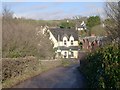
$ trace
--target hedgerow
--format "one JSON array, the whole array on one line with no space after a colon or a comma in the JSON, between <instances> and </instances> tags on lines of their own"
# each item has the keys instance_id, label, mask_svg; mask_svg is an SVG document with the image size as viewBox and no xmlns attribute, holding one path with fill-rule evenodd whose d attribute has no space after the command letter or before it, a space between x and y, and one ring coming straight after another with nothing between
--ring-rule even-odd
<instances>
[{"instance_id":1,"label":"hedgerow","mask_svg":"<svg viewBox=\"0 0 120 90\"><path fill-rule=\"evenodd\" d=\"M113 45L108 45L95 51L96 52L89 53L89 54L85 59L85 63L81 70L85 74L88 81L88 87L95 88L120 88L120 49L118 48L118 44L111 44Z\"/></svg>"}]
</instances>

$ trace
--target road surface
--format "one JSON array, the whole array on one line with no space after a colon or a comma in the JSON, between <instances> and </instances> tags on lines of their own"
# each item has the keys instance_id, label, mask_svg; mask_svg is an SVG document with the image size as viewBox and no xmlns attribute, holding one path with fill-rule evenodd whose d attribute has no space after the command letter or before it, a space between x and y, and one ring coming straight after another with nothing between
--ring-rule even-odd
<instances>
[{"instance_id":1,"label":"road surface","mask_svg":"<svg viewBox=\"0 0 120 90\"><path fill-rule=\"evenodd\" d=\"M56 68L43 73L30 79L23 82L18 85L17 85L12 88L82 88L86 87L85 82L85 80L83 76L77 69L77 68L79 65L80 64L76 64L66 67L58 67Z\"/></svg>"}]
</instances>

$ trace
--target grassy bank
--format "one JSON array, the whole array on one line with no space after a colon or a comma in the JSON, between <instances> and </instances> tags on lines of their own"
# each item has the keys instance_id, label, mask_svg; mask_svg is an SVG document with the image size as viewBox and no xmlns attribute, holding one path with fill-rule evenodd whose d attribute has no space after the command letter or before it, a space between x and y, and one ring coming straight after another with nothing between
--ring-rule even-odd
<instances>
[{"instance_id":1,"label":"grassy bank","mask_svg":"<svg viewBox=\"0 0 120 90\"><path fill-rule=\"evenodd\" d=\"M3 58L2 63L2 84L3 88L10 88L19 83L25 81L23 80L29 79L33 77L49 70L57 67L60 66L66 67L71 65L72 64L76 63L77 61L73 59L74 60L67 59L51 60L38 60L37 58L33 57L30 57L26 58Z\"/></svg>"},{"instance_id":2,"label":"grassy bank","mask_svg":"<svg viewBox=\"0 0 120 90\"><path fill-rule=\"evenodd\" d=\"M7 59L5 58L3 59L2 64L2 82L3 88L9 88L13 86L18 83L22 82L23 81L39 74L48 70L56 67L61 66L62 63L61 60L37 60L36 58L30 57L32 58L13 58L15 59L7 58Z\"/></svg>"}]
</instances>

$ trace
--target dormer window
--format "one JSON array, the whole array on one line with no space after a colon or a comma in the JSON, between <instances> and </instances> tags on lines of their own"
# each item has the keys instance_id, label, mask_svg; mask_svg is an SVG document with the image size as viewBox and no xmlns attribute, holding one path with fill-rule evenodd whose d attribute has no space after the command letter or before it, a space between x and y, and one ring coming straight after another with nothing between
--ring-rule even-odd
<instances>
[{"instance_id":1,"label":"dormer window","mask_svg":"<svg viewBox=\"0 0 120 90\"><path fill-rule=\"evenodd\" d=\"M73 45L73 40L71 40L71 45Z\"/></svg>"},{"instance_id":2,"label":"dormer window","mask_svg":"<svg viewBox=\"0 0 120 90\"><path fill-rule=\"evenodd\" d=\"M66 40L64 40L64 45L67 45Z\"/></svg>"},{"instance_id":3,"label":"dormer window","mask_svg":"<svg viewBox=\"0 0 120 90\"><path fill-rule=\"evenodd\" d=\"M73 45L74 43L74 38L71 34L70 39L70 45Z\"/></svg>"},{"instance_id":4,"label":"dormer window","mask_svg":"<svg viewBox=\"0 0 120 90\"><path fill-rule=\"evenodd\" d=\"M66 46L67 46L68 40L67 35L64 35L63 38L63 45Z\"/></svg>"}]
</instances>

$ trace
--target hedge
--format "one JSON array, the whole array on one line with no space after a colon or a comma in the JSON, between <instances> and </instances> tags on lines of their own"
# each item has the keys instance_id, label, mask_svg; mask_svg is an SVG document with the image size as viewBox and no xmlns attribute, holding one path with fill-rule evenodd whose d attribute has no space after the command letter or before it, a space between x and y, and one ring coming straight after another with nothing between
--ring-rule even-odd
<instances>
[{"instance_id":1,"label":"hedge","mask_svg":"<svg viewBox=\"0 0 120 90\"><path fill-rule=\"evenodd\" d=\"M93 88L120 88L120 49L118 48L118 44L111 44L113 45L108 45L95 51L96 52L89 53L88 55L82 63L81 67L80 68L80 69L86 77L88 81L88 87Z\"/></svg>"}]
</instances>

